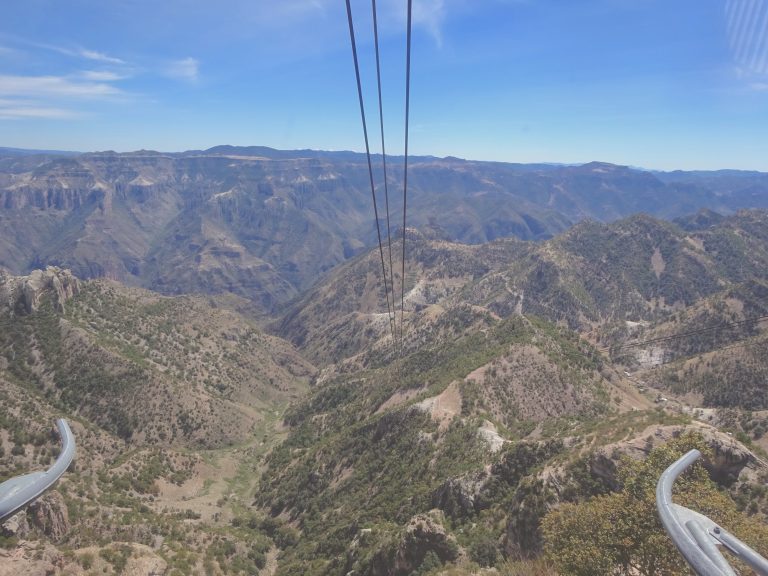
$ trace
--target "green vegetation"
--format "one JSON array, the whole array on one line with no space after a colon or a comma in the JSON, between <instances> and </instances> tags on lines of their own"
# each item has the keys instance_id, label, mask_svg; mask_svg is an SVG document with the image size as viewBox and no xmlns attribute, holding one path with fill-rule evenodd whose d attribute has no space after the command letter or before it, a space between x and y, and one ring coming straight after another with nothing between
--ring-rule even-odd
<instances>
[{"instance_id":1,"label":"green vegetation","mask_svg":"<svg viewBox=\"0 0 768 576\"><path fill-rule=\"evenodd\" d=\"M581 503L562 505L549 513L543 520L546 554L555 564L561 574L577 576L624 575L637 574L648 576L656 574L685 575L689 573L686 564L664 531L656 512L655 487L661 472L691 448L697 448L711 457L711 452L698 436L685 435L651 451L647 459L641 462L624 460L619 472L620 491L610 494L600 495ZM702 513L724 526L758 550L768 549L768 526L739 514L733 501L723 494L708 477L701 463L697 464L675 483L675 501Z\"/></svg>"},{"instance_id":2,"label":"green vegetation","mask_svg":"<svg viewBox=\"0 0 768 576\"><path fill-rule=\"evenodd\" d=\"M43 294L38 311L14 316L0 337L0 479L49 463L57 452L49 424L55 413L76 419L80 459L57 489L73 527L55 545L84 569L118 573L140 554L156 555L168 564L168 574L252 574L275 564L278 576L355 574L392 576L483 573L524 574L679 573L681 564L652 515L652 486L664 464L684 447L701 443L688 437L657 447L705 417L687 407L701 398L720 409L708 419L758 453L768 431L765 403L764 326L747 324L706 337L698 332L665 345L662 368L644 371L637 350L618 347L633 340L658 337L765 313L766 285L757 275L767 253L739 228L757 225L748 217L725 218L724 229L685 229L640 215L609 226L586 221L558 239L536 245L507 240L479 246L454 245L414 235L403 356L399 360L390 342L375 254L364 254L322 281L271 325L319 364L317 371L287 344L219 304L242 306L236 300L161 296L103 281L87 282L61 313ZM678 498L738 529L759 524L768 514L768 489L737 479L740 459L721 474L727 487L715 487L698 469L687 477ZM693 394L654 407L640 386ZM603 554L578 552L585 528L596 530ZM647 460L618 464L621 453L652 454ZM741 273L721 258L750 257ZM591 343L622 352L607 359ZM30 539L46 540L44 528L35 525ZM744 337L753 349L727 348ZM0 546L15 547L15 539L4 537Z\"/></svg>"},{"instance_id":3,"label":"green vegetation","mask_svg":"<svg viewBox=\"0 0 768 576\"><path fill-rule=\"evenodd\" d=\"M582 406L575 402L572 415L582 420L604 410L602 387L597 371L601 362L578 338L541 320L515 317L502 321L485 320L487 329L465 332L454 341L437 339L435 344L405 358L398 372L370 368L353 376L341 376L322 385L305 400L289 410L285 420L293 426L290 436L267 459L268 465L257 494L257 504L269 508L271 516L290 518L304 534L313 534L282 550L279 574L332 573L353 569L366 571L383 557L393 558L402 545L397 527L406 525L415 514L426 513L436 505L448 515L443 520L478 565L495 565L503 560L502 549L497 545L499 526L509 521L508 530L517 534L514 546L533 552L540 544L539 531L529 529L545 513L550 492L533 477L534 471L563 450L561 442L511 444L495 457L477 431L486 419L501 415L505 431L522 433L528 423L515 418L504 382L506 370L493 363L528 347L537 351L551 378L530 379L530 390L543 397L558 393L559 381L590 399ZM461 382L461 410L451 422L439 425L416 402L440 394L453 382ZM490 477L477 480L482 489L469 508L460 502L445 479L473 482L489 461L494 462ZM362 529L378 534L373 544L358 543L352 561L340 562ZM403 405L381 410L386 400L411 390L416 394ZM434 557L427 555L419 562L424 574L433 569ZM467 375L486 366L484 381L466 380ZM472 321L459 310L459 326ZM450 325L452 316L446 315L445 325Z\"/></svg>"},{"instance_id":4,"label":"green vegetation","mask_svg":"<svg viewBox=\"0 0 768 576\"><path fill-rule=\"evenodd\" d=\"M99 551L99 555L111 565L116 574L121 574L124 570L132 553L131 547L124 545L120 545L115 547L103 548Z\"/></svg>"}]
</instances>

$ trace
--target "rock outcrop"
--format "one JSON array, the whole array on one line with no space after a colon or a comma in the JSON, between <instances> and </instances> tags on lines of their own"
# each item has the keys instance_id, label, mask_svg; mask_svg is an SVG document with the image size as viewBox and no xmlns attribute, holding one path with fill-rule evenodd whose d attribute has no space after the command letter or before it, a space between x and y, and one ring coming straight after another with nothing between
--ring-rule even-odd
<instances>
[{"instance_id":1,"label":"rock outcrop","mask_svg":"<svg viewBox=\"0 0 768 576\"><path fill-rule=\"evenodd\" d=\"M61 541L66 536L70 529L70 524L66 505L61 495L57 491L53 491L46 494L31 504L28 508L28 517L31 524L45 534L54 543Z\"/></svg>"},{"instance_id":2,"label":"rock outcrop","mask_svg":"<svg viewBox=\"0 0 768 576\"><path fill-rule=\"evenodd\" d=\"M654 425L640 431L631 438L601 447L588 456L587 460L588 474L605 489L617 491L621 489L618 477L618 468L623 457L642 461L654 449L687 432L694 432L700 435L713 451L713 457L702 462L713 480L724 486L731 486L740 482L754 483L768 471L768 465L731 436L703 423L694 422L688 425ZM574 486L565 470L558 467L547 467L532 476L525 476L534 466L524 466L519 473L516 467L501 467L504 462L516 463L535 462L534 452L522 452L513 458L511 452L492 469L492 475L509 478L510 484L517 486L508 506L508 522L502 545L507 556L520 557L535 555L542 547L542 538L539 526L541 518L552 508L572 497Z\"/></svg>"},{"instance_id":3,"label":"rock outcrop","mask_svg":"<svg viewBox=\"0 0 768 576\"><path fill-rule=\"evenodd\" d=\"M452 517L465 517L470 516L484 507L481 492L489 476L485 471L468 473L460 477L447 479L435 492L432 497L432 505Z\"/></svg>"},{"instance_id":4,"label":"rock outcrop","mask_svg":"<svg viewBox=\"0 0 768 576\"><path fill-rule=\"evenodd\" d=\"M428 514L419 514L411 518L401 536L394 550L390 549L380 551L373 560L371 570L372 576L406 576L412 574L430 557L440 562L456 561L460 554L460 549L453 536L447 532L441 522L442 514L438 511L433 511Z\"/></svg>"},{"instance_id":5,"label":"rock outcrop","mask_svg":"<svg viewBox=\"0 0 768 576\"><path fill-rule=\"evenodd\" d=\"M635 459L643 459L656 446L663 444L687 431L694 431L702 436L713 452L713 458L703 463L714 481L720 484L728 486L738 481L754 481L761 472L768 471L768 465L733 437L714 428L700 423L695 423L688 426L653 426L645 430L632 439L605 446L593 454L590 461L590 470L593 476L602 480L614 489L619 489L616 475L618 463L623 455Z\"/></svg>"},{"instance_id":6,"label":"rock outcrop","mask_svg":"<svg viewBox=\"0 0 768 576\"><path fill-rule=\"evenodd\" d=\"M30 530L26 512L23 510L18 512L0 524L0 535L9 538L13 537L25 539Z\"/></svg>"},{"instance_id":7,"label":"rock outcrop","mask_svg":"<svg viewBox=\"0 0 768 576\"><path fill-rule=\"evenodd\" d=\"M10 549L0 548L0 576L47 576L57 574L61 574L64 563L63 555L51 545L24 541L14 548Z\"/></svg>"},{"instance_id":8,"label":"rock outcrop","mask_svg":"<svg viewBox=\"0 0 768 576\"><path fill-rule=\"evenodd\" d=\"M17 315L30 314L38 310L44 298L49 297L56 311L63 312L65 303L79 292L80 286L79 281L70 271L54 267L48 267L44 270L35 270L27 276L12 276L0 268L0 315Z\"/></svg>"}]
</instances>

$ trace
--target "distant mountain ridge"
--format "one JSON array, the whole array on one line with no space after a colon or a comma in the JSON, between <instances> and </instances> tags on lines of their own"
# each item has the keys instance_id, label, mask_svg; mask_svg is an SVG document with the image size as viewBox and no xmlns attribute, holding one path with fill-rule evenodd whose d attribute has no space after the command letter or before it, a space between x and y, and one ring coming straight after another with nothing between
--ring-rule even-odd
<instances>
[{"instance_id":1,"label":"distant mountain ridge","mask_svg":"<svg viewBox=\"0 0 768 576\"><path fill-rule=\"evenodd\" d=\"M44 150L30 149L7 147L0 146L0 156L22 156L45 155L78 155L82 152L55 150Z\"/></svg>"},{"instance_id":2,"label":"distant mountain ridge","mask_svg":"<svg viewBox=\"0 0 768 576\"><path fill-rule=\"evenodd\" d=\"M625 342L629 334L626 322L651 324L665 321L711 297L745 283L768 281L768 210L749 210L718 219L716 223L691 229L641 214L607 224L586 220L552 239L538 243L506 239L478 245L468 245L429 238L414 230L408 236L409 255L405 294L406 311L419 319L432 306L473 305L504 319L512 315L535 315L579 331L603 347ZM377 319L388 308L377 280L377 253L371 251L347 263L324 278L284 310L272 327L275 332L301 349L306 356L319 362L338 362L370 346L374 338L385 337L388 326ZM399 292L402 279L396 271L395 286ZM758 298L739 297L744 302Z\"/></svg>"},{"instance_id":3,"label":"distant mountain ridge","mask_svg":"<svg viewBox=\"0 0 768 576\"><path fill-rule=\"evenodd\" d=\"M218 146L204 151L61 154L23 154L0 150L0 265L18 275L50 264L70 268L80 278L105 277L167 293L234 293L252 300L265 314L296 297L326 272L376 243L365 155L359 153L303 150L283 151L265 147ZM433 236L474 245L507 236L536 241L549 238L584 220L611 221L639 212L669 219L708 209L727 215L741 208L768 207L768 174L735 171L654 173L598 162L578 166L510 164L421 156L409 158L409 224ZM399 224L402 164L391 161L389 174L390 206ZM376 190L383 207L382 185Z\"/></svg>"}]
</instances>

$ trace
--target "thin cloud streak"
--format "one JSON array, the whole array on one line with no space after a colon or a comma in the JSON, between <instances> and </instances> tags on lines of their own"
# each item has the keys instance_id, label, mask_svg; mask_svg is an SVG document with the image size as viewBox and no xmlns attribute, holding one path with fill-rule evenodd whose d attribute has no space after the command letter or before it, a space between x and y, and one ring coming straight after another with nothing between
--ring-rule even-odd
<instances>
[{"instance_id":1,"label":"thin cloud streak","mask_svg":"<svg viewBox=\"0 0 768 576\"><path fill-rule=\"evenodd\" d=\"M0 33L0 39L3 39L6 43L17 44L32 48L36 48L61 54L75 58L79 58L92 61L115 65L128 65L125 60L115 57L100 51L79 47L72 48L53 44L26 39L7 34ZM16 52L16 49L6 46L0 46L0 54L5 47L5 51Z\"/></svg>"},{"instance_id":2,"label":"thin cloud streak","mask_svg":"<svg viewBox=\"0 0 768 576\"><path fill-rule=\"evenodd\" d=\"M122 65L127 63L125 61L119 58L113 57L100 52L86 49L80 49L77 53L82 57L87 59L105 63L116 64Z\"/></svg>"},{"instance_id":3,"label":"thin cloud streak","mask_svg":"<svg viewBox=\"0 0 768 576\"><path fill-rule=\"evenodd\" d=\"M17 54L18 54L18 50L8 47L9 46L0 45L0 56L13 56Z\"/></svg>"},{"instance_id":4,"label":"thin cloud streak","mask_svg":"<svg viewBox=\"0 0 768 576\"><path fill-rule=\"evenodd\" d=\"M60 97L69 98L101 98L121 95L124 92L113 86L105 83L83 82L77 82L61 76L24 76L0 75L0 96Z\"/></svg>"},{"instance_id":5,"label":"thin cloud streak","mask_svg":"<svg viewBox=\"0 0 768 576\"><path fill-rule=\"evenodd\" d=\"M414 26L423 26L433 38L438 48L442 47L443 41L442 26L446 16L446 8L444 0L418 0L414 2L412 16Z\"/></svg>"},{"instance_id":6,"label":"thin cloud streak","mask_svg":"<svg viewBox=\"0 0 768 576\"><path fill-rule=\"evenodd\" d=\"M412 22L414 28L422 28L430 35L438 48L443 46L443 25L448 12L446 0L413 0ZM404 30L407 16L406 3L402 0L384 0L381 5L380 10L383 22L389 22L392 29Z\"/></svg>"},{"instance_id":7,"label":"thin cloud streak","mask_svg":"<svg viewBox=\"0 0 768 576\"><path fill-rule=\"evenodd\" d=\"M0 99L0 119L5 120L40 119L68 119L77 117L81 115L79 112L58 107L45 105L33 100L7 99Z\"/></svg>"},{"instance_id":8,"label":"thin cloud streak","mask_svg":"<svg viewBox=\"0 0 768 576\"><path fill-rule=\"evenodd\" d=\"M38 119L69 119L78 117L79 114L70 110L54 108L34 107L6 108L0 107L0 119L5 120Z\"/></svg>"},{"instance_id":9,"label":"thin cloud streak","mask_svg":"<svg viewBox=\"0 0 768 576\"><path fill-rule=\"evenodd\" d=\"M97 82L113 82L123 80L129 77L127 74L121 74L111 71L101 71L87 70L80 73L81 77L87 80Z\"/></svg>"},{"instance_id":10,"label":"thin cloud streak","mask_svg":"<svg viewBox=\"0 0 768 576\"><path fill-rule=\"evenodd\" d=\"M30 51L36 51L40 57L44 52L62 54L73 59L80 69L58 74L60 68L53 73L33 75L8 73L0 70L0 121L12 121L42 119L58 120L84 117L78 104L97 101L113 103L135 101L137 95L125 92L116 84L121 81L152 74L187 82L197 82L199 78L199 61L191 57L175 60L156 61L150 68L139 68L106 52L77 47L71 48L67 46L24 39L0 34L0 38L6 41L0 48L0 58L6 54L12 55L20 51L13 46L23 46ZM89 61L95 68L87 68ZM11 47L5 46L10 41Z\"/></svg>"}]
</instances>

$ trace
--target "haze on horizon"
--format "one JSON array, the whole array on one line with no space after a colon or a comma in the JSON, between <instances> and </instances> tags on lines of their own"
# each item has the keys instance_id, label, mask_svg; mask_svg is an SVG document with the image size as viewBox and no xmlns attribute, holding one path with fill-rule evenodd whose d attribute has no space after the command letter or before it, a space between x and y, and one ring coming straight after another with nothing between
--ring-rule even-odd
<instances>
[{"instance_id":1,"label":"haze on horizon","mask_svg":"<svg viewBox=\"0 0 768 576\"><path fill-rule=\"evenodd\" d=\"M595 160L666 170L736 168L768 171L765 138L768 128L768 0L665 1L659 0L486 0L416 0L411 111L411 152L418 154L513 162L581 163ZM0 146L88 151L153 149L167 151L202 149L221 144L362 151L363 146L344 4L341 0L225 0L213 6L187 0L112 2L35 0L6 5L0 28ZM405 0L379 0L388 153L402 153ZM375 126L375 83L369 1L353 1L371 127ZM372 143L379 139L372 127Z\"/></svg>"}]
</instances>

